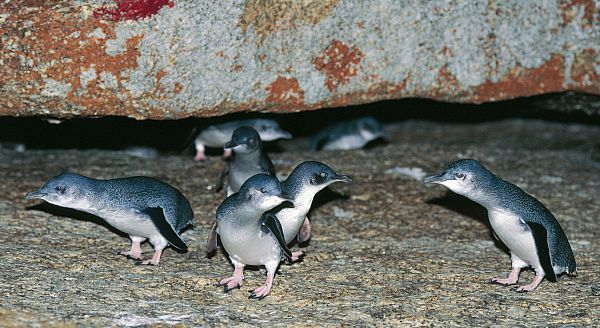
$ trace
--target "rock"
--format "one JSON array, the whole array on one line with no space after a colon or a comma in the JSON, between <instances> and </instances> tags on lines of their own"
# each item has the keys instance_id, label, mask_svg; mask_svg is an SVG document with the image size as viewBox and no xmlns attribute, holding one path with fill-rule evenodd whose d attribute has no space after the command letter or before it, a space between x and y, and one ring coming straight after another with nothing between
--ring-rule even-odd
<instances>
[{"instance_id":1,"label":"rock","mask_svg":"<svg viewBox=\"0 0 600 328\"><path fill-rule=\"evenodd\" d=\"M3 3L0 13L0 115L23 116L41 115L55 117L118 115L144 119L171 119L189 117L208 117L242 111L290 112L365 103L386 99L417 97L456 102L478 103L553 92L572 91L600 94L600 18L598 2L569 0L558 2L518 1L478 1L459 2L431 1L414 3L390 0L326 0L322 1L266 0L227 1L109 0L94 2L53 0L49 1L12 1Z\"/></svg>"}]
</instances>

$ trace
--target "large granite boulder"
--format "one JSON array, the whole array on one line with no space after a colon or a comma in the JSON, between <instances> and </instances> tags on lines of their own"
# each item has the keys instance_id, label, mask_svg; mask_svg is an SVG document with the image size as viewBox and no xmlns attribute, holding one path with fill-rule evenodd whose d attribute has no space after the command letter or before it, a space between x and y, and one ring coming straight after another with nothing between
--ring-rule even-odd
<instances>
[{"instance_id":1,"label":"large granite boulder","mask_svg":"<svg viewBox=\"0 0 600 328\"><path fill-rule=\"evenodd\" d=\"M180 1L158 0L72 1L61 0L35 1L5 1L0 4L0 115L26 116L41 115L58 117L119 115L141 119L154 118L163 119L212 116L241 111L289 112L372 102L384 99L420 97L456 102L478 103L552 92L573 91L600 94L600 15L597 1L588 0L550 1L431 1L413 2L389 0L286 0Z\"/></svg>"}]
</instances>

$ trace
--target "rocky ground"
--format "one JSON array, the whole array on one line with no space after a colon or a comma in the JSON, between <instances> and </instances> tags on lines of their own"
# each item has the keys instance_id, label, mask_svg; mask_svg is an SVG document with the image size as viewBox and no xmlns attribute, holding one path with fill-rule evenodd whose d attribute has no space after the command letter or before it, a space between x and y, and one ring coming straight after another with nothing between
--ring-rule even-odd
<instances>
[{"instance_id":1,"label":"rocky ground","mask_svg":"<svg viewBox=\"0 0 600 328\"><path fill-rule=\"evenodd\" d=\"M302 263L281 266L271 294L262 301L248 299L248 291L263 284L265 276L260 270L247 270L245 286L226 295L215 283L232 273L232 266L221 252L211 259L205 258L205 240L216 209L224 196L214 192L213 185L223 163L217 156L204 163L193 162L190 155L163 155L153 158L140 158L118 151L80 150L0 150L0 297L0 326L138 326L178 324L184 326L234 325L363 326L593 326L600 318L600 125L519 119L459 124L409 120L389 125L390 142L362 150L312 153L301 149L306 140L279 143L285 151L271 154L278 172L285 176L298 162L313 158L327 163L340 173L354 177L350 184L337 184L318 196L312 211L313 237L305 248L307 255ZM476 158L505 179L513 182L538 198L555 214L568 236L577 260L578 277L563 277L557 284L545 280L534 293L518 294L505 287L488 284L490 278L506 275L510 269L509 256L490 234L484 209L450 193L440 186L426 187L421 183L424 174L438 173L446 163L458 158ZM23 199L25 193L41 186L48 178L67 170L99 178L144 175L160 178L176 186L189 198L195 213L195 228L185 234L190 248L187 254L167 249L158 267L142 267L116 253L129 247L129 240L106 226L100 219ZM522 274L520 283L530 282L534 274L529 270ZM151 256L151 246L144 244L145 256Z\"/></svg>"}]
</instances>

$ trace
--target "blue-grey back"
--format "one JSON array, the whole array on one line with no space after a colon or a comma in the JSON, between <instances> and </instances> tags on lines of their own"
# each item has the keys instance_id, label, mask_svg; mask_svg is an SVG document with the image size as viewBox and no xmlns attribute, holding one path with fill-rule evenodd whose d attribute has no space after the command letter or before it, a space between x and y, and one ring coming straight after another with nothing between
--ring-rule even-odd
<instances>
[{"instance_id":1,"label":"blue-grey back","mask_svg":"<svg viewBox=\"0 0 600 328\"><path fill-rule=\"evenodd\" d=\"M150 177L138 176L132 177L104 180L98 180L98 187L103 195L111 200L115 206L129 207L142 209L148 207L162 207L165 213L165 217L175 228L179 230L192 223L193 217L193 211L188 201L180 191L165 182Z\"/></svg>"},{"instance_id":2,"label":"blue-grey back","mask_svg":"<svg viewBox=\"0 0 600 328\"><path fill-rule=\"evenodd\" d=\"M554 216L541 202L518 187L511 183L496 177L497 179L494 190L499 200L499 206L517 215L524 221L540 224L546 228L549 247L553 264L574 268L575 262L572 251L565 233L558 221Z\"/></svg>"}]
</instances>

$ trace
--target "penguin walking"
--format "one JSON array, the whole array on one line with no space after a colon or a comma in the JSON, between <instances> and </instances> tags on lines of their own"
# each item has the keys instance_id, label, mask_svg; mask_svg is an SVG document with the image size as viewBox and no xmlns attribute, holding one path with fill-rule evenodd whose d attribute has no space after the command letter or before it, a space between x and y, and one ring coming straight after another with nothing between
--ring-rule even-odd
<instances>
[{"instance_id":1,"label":"penguin walking","mask_svg":"<svg viewBox=\"0 0 600 328\"><path fill-rule=\"evenodd\" d=\"M295 207L284 207L275 212L281 224L284 234L286 243L289 244L296 238L299 243L306 241L310 238L311 226L307 215L310 209L315 195L324 188L336 182L342 182L346 183L352 180L350 176L337 174L328 166L320 162L314 161L306 161L299 164L281 184L282 189L284 194L290 197ZM292 252L292 262L300 260L304 255L303 251Z\"/></svg>"},{"instance_id":2,"label":"penguin walking","mask_svg":"<svg viewBox=\"0 0 600 328\"><path fill-rule=\"evenodd\" d=\"M187 251L187 246L179 234L183 229L192 224L194 214L188 201L181 192L168 184L156 179L141 176L104 180L90 178L74 173L66 173L50 179L41 189L26 194L26 199L41 199L51 204L74 209L95 215L103 219L113 227L129 235L132 243L130 251L123 251L118 253L135 260L141 260L141 243L148 238L155 251L151 259L139 262L144 265L158 265L163 251L169 244L180 250Z\"/></svg>"},{"instance_id":3,"label":"penguin walking","mask_svg":"<svg viewBox=\"0 0 600 328\"><path fill-rule=\"evenodd\" d=\"M227 196L228 196L238 191L243 183L249 178L257 174L262 173L275 176L275 169L270 159L263 150L260 136L254 128L245 126L236 129L233 133L231 140L226 143L224 147L232 149L233 155L219 176L216 191L221 189L225 175L227 175Z\"/></svg>"},{"instance_id":4,"label":"penguin walking","mask_svg":"<svg viewBox=\"0 0 600 328\"><path fill-rule=\"evenodd\" d=\"M535 279L530 283L512 289L518 292L527 292L532 291L543 281L544 277L552 281L556 281L558 275L565 273L576 276L576 265L574 256L566 236L559 223L547 208L539 201L516 186L499 178L477 161L470 159L456 161L448 165L444 171L438 175L427 177L424 182L444 185L452 191L468 198L487 208L490 224L495 234L508 248L511 254L512 270L507 278L494 278L490 282L507 286L516 284L522 269L532 267L535 271Z\"/></svg>"},{"instance_id":5,"label":"penguin walking","mask_svg":"<svg viewBox=\"0 0 600 328\"><path fill-rule=\"evenodd\" d=\"M241 287L244 279L243 270L246 265L265 266L267 273L266 284L252 291L249 298L263 299L271 290L275 273L282 259L291 257L291 253L286 244L281 226L276 216L267 211L289 200L282 193L279 182L274 176L259 174L252 177L245 182L237 193L232 194L221 203L216 212L216 231L219 235L223 246L227 252L234 267L233 277L222 279L219 283L227 294L229 290ZM216 249L216 234L210 234L208 240L208 251Z\"/></svg>"},{"instance_id":6,"label":"penguin walking","mask_svg":"<svg viewBox=\"0 0 600 328\"><path fill-rule=\"evenodd\" d=\"M247 126L254 128L259 133L260 137L263 141L271 141L279 139L291 139L292 135L288 132L280 128L279 124L275 120L267 119L246 119L231 121L216 125L211 125L201 131L195 139L194 142L196 150L195 161L202 161L206 159L205 150L206 146L216 148L223 148L226 142L230 140L233 133L238 127ZM225 146L223 157L228 159L231 155L231 150Z\"/></svg>"},{"instance_id":7,"label":"penguin walking","mask_svg":"<svg viewBox=\"0 0 600 328\"><path fill-rule=\"evenodd\" d=\"M316 151L320 149L327 150L346 150L363 148L367 144L372 141L381 138L385 138L385 134L382 125L373 117L367 116L351 120L341 122L328 126L320 131L311 138L309 146L310 150Z\"/></svg>"}]
</instances>

